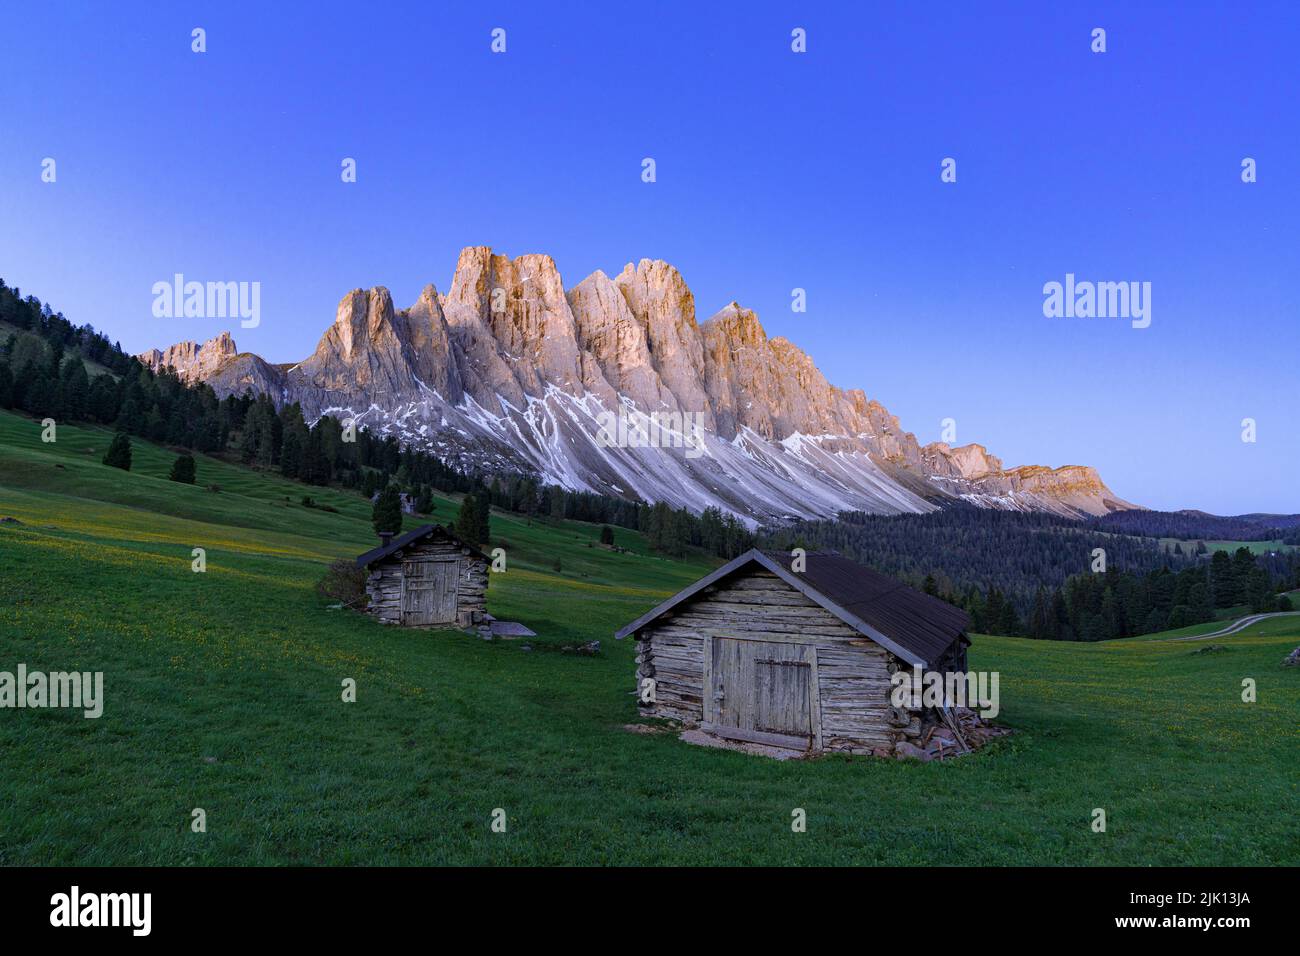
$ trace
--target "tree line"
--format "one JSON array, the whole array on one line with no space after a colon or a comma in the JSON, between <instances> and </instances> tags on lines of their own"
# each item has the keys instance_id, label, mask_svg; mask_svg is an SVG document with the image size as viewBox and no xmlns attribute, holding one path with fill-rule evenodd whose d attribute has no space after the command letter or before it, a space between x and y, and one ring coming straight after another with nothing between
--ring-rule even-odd
<instances>
[{"instance_id":1,"label":"tree line","mask_svg":"<svg viewBox=\"0 0 1300 956\"><path fill-rule=\"evenodd\" d=\"M1138 510L1125 510L1089 519L1086 524L1097 530L1147 537L1231 541L1263 541L1293 537L1300 534L1300 515L1279 515L1257 514L1234 516L1219 516L1197 511L1166 512Z\"/></svg>"},{"instance_id":2,"label":"tree line","mask_svg":"<svg viewBox=\"0 0 1300 956\"><path fill-rule=\"evenodd\" d=\"M1293 562L1290 575L1276 579L1246 547L1232 554L1218 549L1209 560L1177 572L1161 567L1142 575L1114 568L1105 572L1071 576L1063 586L1051 590L1039 586L1024 622L1007 618L991 632L1051 640L1099 641L1164 631L1216 620L1216 611L1240 606L1254 614L1293 609L1289 597L1277 593L1280 588L1300 586L1300 562Z\"/></svg>"},{"instance_id":3,"label":"tree line","mask_svg":"<svg viewBox=\"0 0 1300 956\"><path fill-rule=\"evenodd\" d=\"M760 531L759 546L780 549L832 550L905 581L969 612L975 632L1046 639L1095 641L1155 632L1214 619L1216 609L1244 606L1255 612L1283 608L1286 601L1275 596L1278 590L1300 586L1300 556L1290 551L1258 556L1243 547L1231 555L1220 550L1206 560L1203 542L1199 548L1162 547L1159 540L1097 531L1090 523L1048 514L1009 512L959 506L929 514L889 516L842 513L837 520L805 522ZM1104 565L1097 564L1096 550L1104 551Z\"/></svg>"},{"instance_id":4,"label":"tree line","mask_svg":"<svg viewBox=\"0 0 1300 956\"><path fill-rule=\"evenodd\" d=\"M246 394L219 399L206 383L186 383L169 370L156 372L87 325L76 327L33 296L24 297L0 279L0 319L15 328L0 340L0 406L62 421L94 423L161 444L228 458L314 486L338 485L373 500L392 485L397 495L408 494L417 513L432 515L434 492L472 497L463 530L468 539L487 544L487 520L493 507L533 519L582 521L640 530L657 552L678 557L695 547L727 559L751 547L752 535L740 520L715 508L702 513L547 484L536 475L523 472L488 476L461 471L426 451L402 446L395 436L380 436L365 428L350 429L338 417L326 416L309 425L297 403L277 408L268 396ZM88 358L111 374L90 375L85 365ZM129 445L114 451L119 468L123 453L129 469ZM180 481L191 475L182 464Z\"/></svg>"}]
</instances>

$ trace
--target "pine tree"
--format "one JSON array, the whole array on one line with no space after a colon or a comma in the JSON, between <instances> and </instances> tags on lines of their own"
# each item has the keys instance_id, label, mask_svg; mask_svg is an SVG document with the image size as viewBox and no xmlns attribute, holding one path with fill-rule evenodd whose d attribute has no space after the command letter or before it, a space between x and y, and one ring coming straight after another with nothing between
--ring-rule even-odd
<instances>
[{"instance_id":1,"label":"pine tree","mask_svg":"<svg viewBox=\"0 0 1300 956\"><path fill-rule=\"evenodd\" d=\"M391 533L395 535L401 532L403 520L401 504L400 489L396 484L389 484L380 494L374 506L372 513L372 522L376 533Z\"/></svg>"},{"instance_id":2,"label":"pine tree","mask_svg":"<svg viewBox=\"0 0 1300 956\"><path fill-rule=\"evenodd\" d=\"M1050 634L1049 621L1049 612L1045 589L1040 584L1036 591L1033 605L1028 624L1028 634L1031 638L1043 640L1048 639Z\"/></svg>"},{"instance_id":3,"label":"pine tree","mask_svg":"<svg viewBox=\"0 0 1300 956\"><path fill-rule=\"evenodd\" d=\"M1074 636L1070 623L1067 603L1061 589L1056 589L1053 595L1051 609L1049 616L1049 639L1056 640L1073 640Z\"/></svg>"},{"instance_id":4,"label":"pine tree","mask_svg":"<svg viewBox=\"0 0 1300 956\"><path fill-rule=\"evenodd\" d=\"M175 460L169 472L169 480L182 483L194 484L196 480L196 466L194 457L189 454L181 454Z\"/></svg>"},{"instance_id":5,"label":"pine tree","mask_svg":"<svg viewBox=\"0 0 1300 956\"><path fill-rule=\"evenodd\" d=\"M455 526L455 532L458 537L467 542L478 544L477 537L481 529L481 525L478 513L478 499L472 494L466 493L462 501Z\"/></svg>"},{"instance_id":6,"label":"pine tree","mask_svg":"<svg viewBox=\"0 0 1300 956\"><path fill-rule=\"evenodd\" d=\"M551 486L549 490L549 516L552 521L558 523L565 517L565 502L566 498L564 490L558 486Z\"/></svg>"},{"instance_id":7,"label":"pine tree","mask_svg":"<svg viewBox=\"0 0 1300 956\"><path fill-rule=\"evenodd\" d=\"M1002 628L1004 604L1001 592L996 587L989 585L983 608L984 623L989 633L998 634L1006 633Z\"/></svg>"},{"instance_id":8,"label":"pine tree","mask_svg":"<svg viewBox=\"0 0 1300 956\"><path fill-rule=\"evenodd\" d=\"M1222 550L1218 550L1212 555L1210 565L1210 574L1214 595L1215 606L1222 608L1231 607L1239 603L1237 589L1233 575L1232 561L1228 553Z\"/></svg>"},{"instance_id":9,"label":"pine tree","mask_svg":"<svg viewBox=\"0 0 1300 956\"><path fill-rule=\"evenodd\" d=\"M58 401L57 382L52 381L47 371L42 368L34 368L30 383L26 389L23 402L25 409L33 415L39 417L54 416L58 415Z\"/></svg>"},{"instance_id":10,"label":"pine tree","mask_svg":"<svg viewBox=\"0 0 1300 956\"><path fill-rule=\"evenodd\" d=\"M303 433L306 437L305 447L303 448L300 469L301 480L314 484L327 485L332 477L332 468L326 446L325 429L319 427L307 433L304 429ZM289 432L286 430L281 450L282 457L287 444Z\"/></svg>"},{"instance_id":11,"label":"pine tree","mask_svg":"<svg viewBox=\"0 0 1300 956\"><path fill-rule=\"evenodd\" d=\"M998 629L998 633L1009 636L1019 636L1022 631L1022 626L1014 605L1011 601L1005 601L1002 606Z\"/></svg>"},{"instance_id":12,"label":"pine tree","mask_svg":"<svg viewBox=\"0 0 1300 956\"><path fill-rule=\"evenodd\" d=\"M157 442L164 442L167 437L167 423L162 413L159 405L155 403L145 419L144 432L147 437Z\"/></svg>"},{"instance_id":13,"label":"pine tree","mask_svg":"<svg viewBox=\"0 0 1300 956\"><path fill-rule=\"evenodd\" d=\"M490 541L490 494L487 489L483 489L478 495L477 508L477 535L475 540L482 545L487 545Z\"/></svg>"},{"instance_id":14,"label":"pine tree","mask_svg":"<svg viewBox=\"0 0 1300 956\"><path fill-rule=\"evenodd\" d=\"M1254 574L1256 570L1256 560L1254 555L1246 546L1236 549L1232 557L1232 575L1237 599L1235 603L1240 604L1250 604L1252 600L1252 586Z\"/></svg>"},{"instance_id":15,"label":"pine tree","mask_svg":"<svg viewBox=\"0 0 1300 956\"><path fill-rule=\"evenodd\" d=\"M131 467L132 459L131 441L125 433L119 431L112 440L103 460L103 464L129 471Z\"/></svg>"},{"instance_id":16,"label":"pine tree","mask_svg":"<svg viewBox=\"0 0 1300 956\"><path fill-rule=\"evenodd\" d=\"M83 360L74 356L64 364L60 377L60 402L63 416L69 420L78 421L84 420L87 412L90 383Z\"/></svg>"},{"instance_id":17,"label":"pine tree","mask_svg":"<svg viewBox=\"0 0 1300 956\"><path fill-rule=\"evenodd\" d=\"M538 492L537 483L531 478L526 478L520 483L519 492L519 509L531 523L531 519L535 516L538 506Z\"/></svg>"},{"instance_id":18,"label":"pine tree","mask_svg":"<svg viewBox=\"0 0 1300 956\"><path fill-rule=\"evenodd\" d=\"M305 481L307 476L302 475L302 465L304 453L304 447L305 427L290 427L285 429L282 442L280 462L281 473L287 478L296 478L303 477Z\"/></svg>"},{"instance_id":19,"label":"pine tree","mask_svg":"<svg viewBox=\"0 0 1300 956\"><path fill-rule=\"evenodd\" d=\"M614 542L614 533L612 528L608 525L602 525L600 532L600 544L608 546L613 546Z\"/></svg>"}]
</instances>

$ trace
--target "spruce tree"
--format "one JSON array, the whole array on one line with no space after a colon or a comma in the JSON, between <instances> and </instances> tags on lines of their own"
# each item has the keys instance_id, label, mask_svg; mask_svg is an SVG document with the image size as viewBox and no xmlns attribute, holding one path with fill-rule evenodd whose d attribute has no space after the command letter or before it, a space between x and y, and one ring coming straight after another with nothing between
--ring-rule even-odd
<instances>
[{"instance_id":1,"label":"spruce tree","mask_svg":"<svg viewBox=\"0 0 1300 956\"><path fill-rule=\"evenodd\" d=\"M399 487L395 484L389 484L380 494L373 508L372 519L374 528L377 533L390 532L395 535L401 531L403 520Z\"/></svg>"},{"instance_id":2,"label":"spruce tree","mask_svg":"<svg viewBox=\"0 0 1300 956\"><path fill-rule=\"evenodd\" d=\"M182 483L194 484L196 480L196 467L195 460L192 455L187 453L177 456L169 472L169 480Z\"/></svg>"},{"instance_id":3,"label":"spruce tree","mask_svg":"<svg viewBox=\"0 0 1300 956\"><path fill-rule=\"evenodd\" d=\"M132 459L131 442L128 436L122 432L118 432L113 438L108 450L103 459L103 464L129 471L131 467Z\"/></svg>"},{"instance_id":4,"label":"spruce tree","mask_svg":"<svg viewBox=\"0 0 1300 956\"><path fill-rule=\"evenodd\" d=\"M1020 636L1022 629L1020 620L1013 603L1008 600L1002 604L998 626L998 633L1008 636Z\"/></svg>"},{"instance_id":5,"label":"spruce tree","mask_svg":"<svg viewBox=\"0 0 1300 956\"><path fill-rule=\"evenodd\" d=\"M60 378L60 402L64 417L70 420L79 421L85 420L90 386L89 378L84 365L80 358L72 357L63 367Z\"/></svg>"},{"instance_id":6,"label":"spruce tree","mask_svg":"<svg viewBox=\"0 0 1300 956\"><path fill-rule=\"evenodd\" d=\"M477 507L477 513L478 523L476 540L483 545L487 545L490 541L490 507L491 497L487 489L483 489L478 496Z\"/></svg>"},{"instance_id":7,"label":"spruce tree","mask_svg":"<svg viewBox=\"0 0 1300 956\"><path fill-rule=\"evenodd\" d=\"M455 526L455 534L464 541L477 544L481 543L476 539L481 529L480 519L478 513L478 500L473 494L467 493L464 497L460 508Z\"/></svg>"},{"instance_id":8,"label":"spruce tree","mask_svg":"<svg viewBox=\"0 0 1300 956\"><path fill-rule=\"evenodd\" d=\"M1050 635L1048 603L1044 587L1040 584L1036 591L1028 625L1028 637L1043 640L1048 639Z\"/></svg>"},{"instance_id":9,"label":"spruce tree","mask_svg":"<svg viewBox=\"0 0 1300 956\"><path fill-rule=\"evenodd\" d=\"M308 475L303 475L304 440L306 429L292 426L285 429L282 441L280 463L281 473L287 478L303 478L303 480L310 480Z\"/></svg>"},{"instance_id":10,"label":"spruce tree","mask_svg":"<svg viewBox=\"0 0 1300 956\"><path fill-rule=\"evenodd\" d=\"M1228 608L1238 603L1238 591L1233 575L1232 561L1228 553L1222 550L1217 550L1212 556L1210 564L1210 573L1214 596L1215 605L1220 608Z\"/></svg>"}]
</instances>

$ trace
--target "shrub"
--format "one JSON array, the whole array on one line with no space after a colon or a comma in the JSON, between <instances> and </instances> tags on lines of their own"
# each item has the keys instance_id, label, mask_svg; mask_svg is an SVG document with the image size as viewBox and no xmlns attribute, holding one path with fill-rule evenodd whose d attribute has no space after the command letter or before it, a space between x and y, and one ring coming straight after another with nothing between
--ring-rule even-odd
<instances>
[{"instance_id":1,"label":"shrub","mask_svg":"<svg viewBox=\"0 0 1300 956\"><path fill-rule=\"evenodd\" d=\"M614 533L612 527L608 525L603 525L600 530L600 542L602 545L611 546L614 544Z\"/></svg>"},{"instance_id":2,"label":"shrub","mask_svg":"<svg viewBox=\"0 0 1300 956\"><path fill-rule=\"evenodd\" d=\"M129 437L124 432L118 432L114 437L103 459L103 464L129 471L131 467L132 459L131 443Z\"/></svg>"},{"instance_id":3,"label":"shrub","mask_svg":"<svg viewBox=\"0 0 1300 956\"><path fill-rule=\"evenodd\" d=\"M315 588L321 596L348 607L363 608L369 600L365 590L366 570L356 566L355 561L346 558L336 560L329 565L327 571Z\"/></svg>"},{"instance_id":4,"label":"shrub","mask_svg":"<svg viewBox=\"0 0 1300 956\"><path fill-rule=\"evenodd\" d=\"M176 482L191 484L196 483L196 470L195 459L189 453L183 453L177 457L172 466L169 475L169 479Z\"/></svg>"}]
</instances>

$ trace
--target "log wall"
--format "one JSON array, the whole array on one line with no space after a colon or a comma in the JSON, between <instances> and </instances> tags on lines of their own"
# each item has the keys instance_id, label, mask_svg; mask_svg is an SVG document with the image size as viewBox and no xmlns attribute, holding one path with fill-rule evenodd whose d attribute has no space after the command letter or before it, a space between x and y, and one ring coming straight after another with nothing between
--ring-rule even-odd
<instances>
[{"instance_id":1,"label":"log wall","mask_svg":"<svg viewBox=\"0 0 1300 956\"><path fill-rule=\"evenodd\" d=\"M370 599L367 611L384 623L401 625L401 596L402 562L414 558L446 559L454 557L460 560L457 588L457 620L455 626L461 628L476 627L486 622L486 593L488 577L487 562L458 543L446 538L429 537L416 542L371 566L366 583L366 589Z\"/></svg>"},{"instance_id":2,"label":"log wall","mask_svg":"<svg viewBox=\"0 0 1300 956\"><path fill-rule=\"evenodd\" d=\"M733 637L767 641L810 643L815 647L822 750L867 753L921 735L923 725L922 712L892 708L890 698L892 673L911 667L770 572L748 569L712 586L643 628L638 634L636 648L638 691L645 677L655 680L655 702L639 704L643 716L672 719L693 727L704 721L706 654L714 637Z\"/></svg>"}]
</instances>

